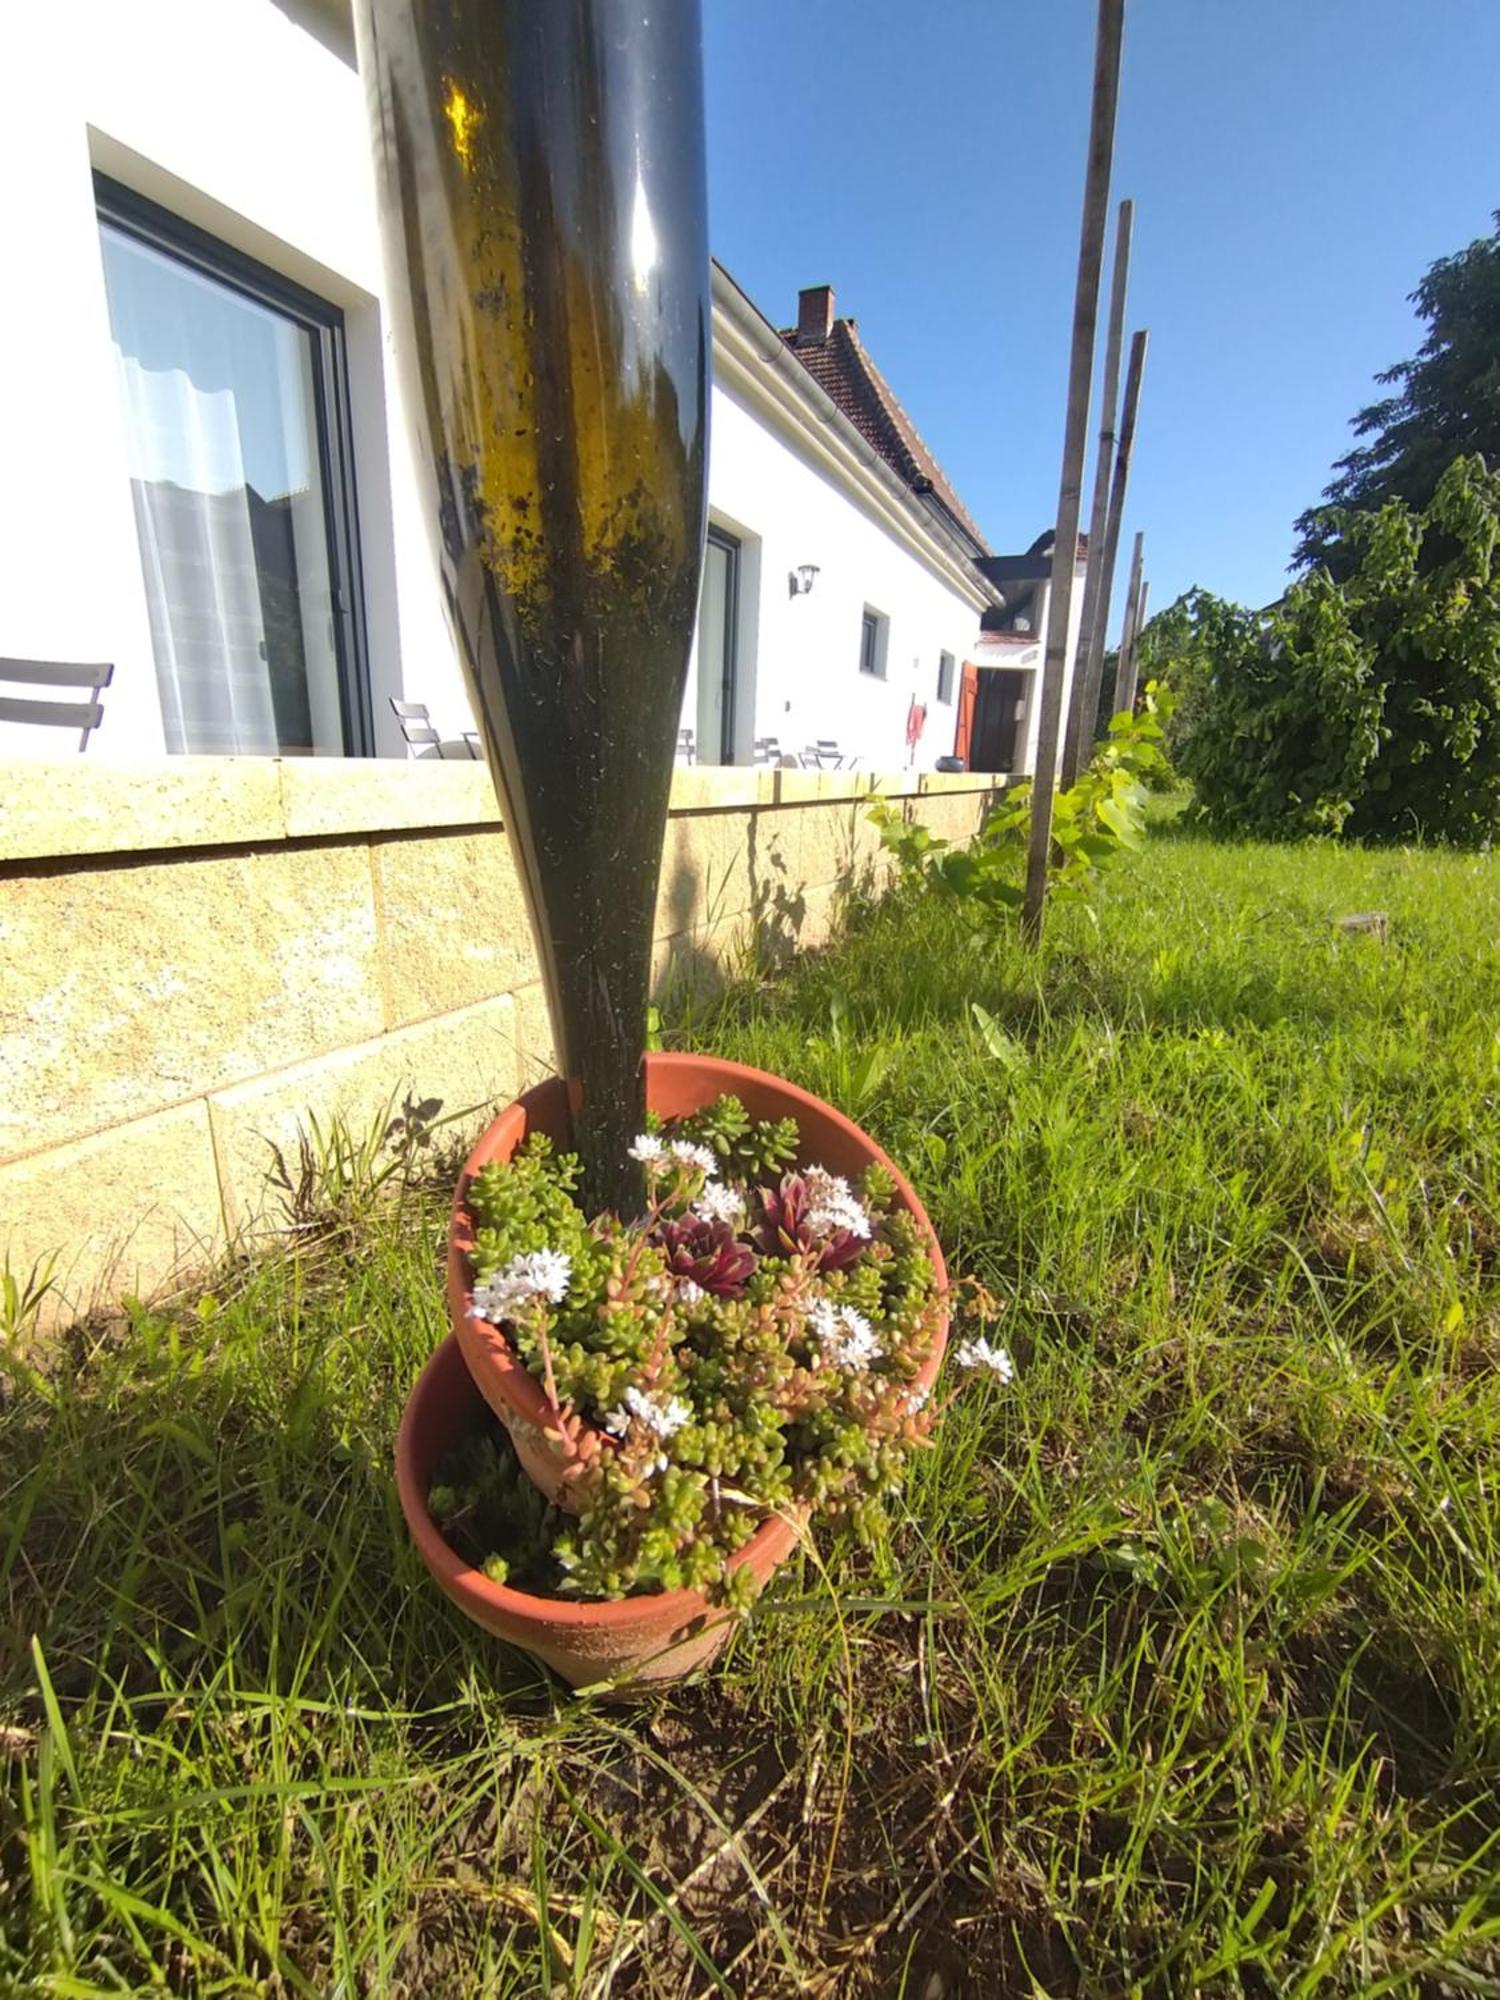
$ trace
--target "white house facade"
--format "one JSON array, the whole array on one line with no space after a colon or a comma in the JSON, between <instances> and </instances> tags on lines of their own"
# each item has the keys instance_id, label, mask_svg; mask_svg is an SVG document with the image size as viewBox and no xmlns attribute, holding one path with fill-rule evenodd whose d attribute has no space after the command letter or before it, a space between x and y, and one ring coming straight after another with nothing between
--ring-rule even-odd
<instances>
[{"instance_id":1,"label":"white house facade","mask_svg":"<svg viewBox=\"0 0 1500 2000\"><path fill-rule=\"evenodd\" d=\"M114 673L88 754L123 761L172 754L403 756L409 751L391 701L421 702L451 750L470 726L409 463L405 413L387 331L363 94L343 0L65 0L12 13L0 31L0 157L13 308L0 318L0 657L109 665ZM832 294L803 294L826 314L813 344L774 327L716 266L709 542L700 628L682 720L682 756L703 765L812 757L819 742L866 769L927 769L954 750L964 666L1002 597L976 566L984 544L859 347L852 322L832 322ZM66 731L0 721L0 757L73 755L78 743ZM874 402L856 406L821 365L843 342Z\"/></svg>"},{"instance_id":2,"label":"white house facade","mask_svg":"<svg viewBox=\"0 0 1500 2000\"><path fill-rule=\"evenodd\" d=\"M982 611L997 598L975 571L973 546L936 527L928 510L808 374L777 333L721 269L714 273L715 380L710 451L710 546L704 600L683 718L702 762L752 762L755 742L771 739L793 757L830 740L868 768L932 768L936 758L953 753L960 665L972 645ZM727 567L738 572L738 612L730 611L731 662L717 624L715 543L729 544Z\"/></svg>"}]
</instances>

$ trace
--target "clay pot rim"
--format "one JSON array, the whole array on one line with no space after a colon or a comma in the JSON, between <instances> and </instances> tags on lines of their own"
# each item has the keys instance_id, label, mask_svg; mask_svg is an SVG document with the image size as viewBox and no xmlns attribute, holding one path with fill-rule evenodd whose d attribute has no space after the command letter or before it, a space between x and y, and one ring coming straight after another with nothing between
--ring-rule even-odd
<instances>
[{"instance_id":1,"label":"clay pot rim","mask_svg":"<svg viewBox=\"0 0 1500 2000\"><path fill-rule=\"evenodd\" d=\"M496 1582L464 1560L446 1540L428 1510L425 1491L414 1462L414 1437L424 1417L426 1404L440 1395L446 1369L465 1366L456 1335L449 1333L428 1358L406 1400L397 1436L396 1465L398 1496L410 1532L426 1564L442 1587L467 1608L470 1604L556 1630L605 1629L638 1625L645 1618L673 1629L714 1611L701 1591L687 1588L650 1592L612 1600L575 1600L534 1595ZM797 1540L802 1523L780 1514L768 1517L729 1562L732 1570L759 1555L769 1557L773 1569L785 1560Z\"/></svg>"},{"instance_id":2,"label":"clay pot rim","mask_svg":"<svg viewBox=\"0 0 1500 2000\"><path fill-rule=\"evenodd\" d=\"M471 1312L473 1273L469 1255L474 1243L473 1221L466 1198L474 1176L501 1152L501 1132L512 1112L525 1113L536 1092L565 1088L560 1079L552 1077L516 1099L486 1126L466 1160L455 1190L448 1233L447 1282L453 1326L465 1319L506 1385L506 1391L522 1421L544 1431L552 1424L552 1412L543 1390L521 1362L503 1329ZM768 1085L793 1104L843 1129L845 1135L893 1177L898 1199L915 1220L925 1240L939 1293L945 1300L950 1285L939 1239L913 1186L889 1155L860 1127L832 1105L779 1076L728 1059L689 1052L650 1052L644 1059L650 1068L688 1073L710 1071L728 1092L735 1084ZM933 1354L914 1378L914 1387L930 1387L935 1380L946 1344L947 1310Z\"/></svg>"}]
</instances>

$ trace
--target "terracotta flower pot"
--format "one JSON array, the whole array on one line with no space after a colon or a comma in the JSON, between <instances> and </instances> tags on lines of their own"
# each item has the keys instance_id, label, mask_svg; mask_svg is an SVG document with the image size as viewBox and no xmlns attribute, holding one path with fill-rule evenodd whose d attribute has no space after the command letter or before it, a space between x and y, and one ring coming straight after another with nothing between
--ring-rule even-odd
<instances>
[{"instance_id":1,"label":"terracotta flower pot","mask_svg":"<svg viewBox=\"0 0 1500 2000\"><path fill-rule=\"evenodd\" d=\"M536 1596L494 1583L452 1549L427 1511L427 1493L447 1448L479 1423L486 1404L506 1424L522 1464L542 1491L565 1500L562 1453L544 1436L552 1421L542 1390L520 1362L502 1330L468 1315L472 1297L470 1183L488 1162L507 1159L530 1130L541 1130L561 1146L572 1139L567 1086L552 1078L507 1107L472 1149L456 1191L449 1231L447 1286L453 1332L425 1366L409 1398L397 1439L397 1480L403 1512L423 1559L444 1592L478 1624L543 1661L572 1684L678 1678L713 1660L732 1630L733 1614L691 1590L646 1593L617 1601L588 1603ZM843 1115L790 1083L732 1062L686 1054L651 1054L646 1057L647 1104L668 1119L685 1115L732 1091L754 1119L795 1117L802 1136L803 1160L856 1179L872 1161L884 1165L896 1183L898 1204L914 1215L928 1244L940 1292L946 1292L946 1271L938 1242L914 1190L880 1148ZM731 1564L749 1566L761 1587L794 1549L796 1522L778 1517L765 1521ZM933 1351L917 1380L930 1385L942 1360L948 1325L946 1309L938 1317Z\"/></svg>"},{"instance_id":2,"label":"terracotta flower pot","mask_svg":"<svg viewBox=\"0 0 1500 2000\"><path fill-rule=\"evenodd\" d=\"M528 1132L539 1129L561 1147L571 1143L571 1114L566 1084L551 1078L516 1100L488 1127L471 1152L457 1186L450 1222L447 1262L447 1292L451 1324L474 1382L509 1432L520 1462L537 1487L569 1512L577 1509L563 1474L567 1462L559 1445L545 1435L556 1422L541 1387L521 1362L504 1330L470 1316L474 1279L470 1258L475 1233L467 1195L475 1175L491 1161L508 1160ZM698 1111L727 1093L739 1097L752 1119L795 1118L801 1134L801 1164L818 1164L855 1182L872 1162L881 1164L896 1181L896 1204L914 1216L928 1245L940 1294L947 1291L946 1269L936 1235L912 1186L878 1145L840 1112L789 1082L734 1062L688 1053L649 1053L645 1058L647 1107L670 1119ZM935 1379L947 1339L947 1308L940 1313L932 1353L917 1379L925 1387Z\"/></svg>"},{"instance_id":3,"label":"terracotta flower pot","mask_svg":"<svg viewBox=\"0 0 1500 2000\"><path fill-rule=\"evenodd\" d=\"M427 1511L427 1495L435 1472L448 1447L483 1421L486 1405L469 1373L456 1341L451 1336L441 1344L423 1369L407 1403L396 1442L398 1497L422 1559L449 1598L482 1627L541 1660L575 1687L607 1681L676 1679L711 1661L729 1638L734 1614L712 1606L697 1591L656 1592L609 1602L581 1603L535 1596L493 1582L452 1549ZM762 1585L791 1552L798 1532L792 1522L779 1518L766 1521L733 1560L733 1566L749 1565Z\"/></svg>"}]
</instances>

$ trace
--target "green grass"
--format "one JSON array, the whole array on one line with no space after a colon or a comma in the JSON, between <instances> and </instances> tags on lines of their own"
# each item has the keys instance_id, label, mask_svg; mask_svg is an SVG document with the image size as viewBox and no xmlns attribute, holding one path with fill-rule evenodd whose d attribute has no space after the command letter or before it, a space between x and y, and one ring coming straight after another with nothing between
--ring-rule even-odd
<instances>
[{"instance_id":1,"label":"green grass","mask_svg":"<svg viewBox=\"0 0 1500 2000\"><path fill-rule=\"evenodd\" d=\"M68 1337L44 1376L14 1368L0 1422L0 1989L52 1993L767 1995L1500 1994L1500 1188L1500 861L1440 855L1226 847L1165 835L1112 887L1097 916L1062 912L1039 963L1009 944L974 949L949 910L891 905L860 913L841 947L678 1021L677 1036L784 1073L845 1105L913 1171L956 1268L1000 1293L1019 1383L963 1399L914 1469L891 1542L870 1556L828 1542L784 1577L714 1678L625 1710L578 1702L445 1608L407 1547L388 1466L403 1391L440 1332L441 1193L418 1186L217 1284L211 1297ZM1339 934L1336 917L1387 910L1390 940Z\"/></svg>"}]
</instances>

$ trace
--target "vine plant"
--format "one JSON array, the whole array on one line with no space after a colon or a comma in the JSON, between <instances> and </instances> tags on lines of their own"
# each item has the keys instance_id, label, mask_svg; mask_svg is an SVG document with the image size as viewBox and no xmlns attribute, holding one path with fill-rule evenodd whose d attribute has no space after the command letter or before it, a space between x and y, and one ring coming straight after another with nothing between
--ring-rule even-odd
<instances>
[{"instance_id":1,"label":"vine plant","mask_svg":"<svg viewBox=\"0 0 1500 2000\"><path fill-rule=\"evenodd\" d=\"M1078 782L1055 797L1053 811L1053 862L1048 894L1089 904L1104 871L1143 842L1149 781L1169 774L1163 735L1176 701L1170 689L1161 682L1151 681L1137 713L1119 712L1109 722L1107 738ZM961 848L933 835L921 823L908 822L889 800L876 799L869 811L885 848L897 858L903 879L956 899L979 929L997 929L1021 906L1032 788L1029 778L1008 789L970 844Z\"/></svg>"}]
</instances>

